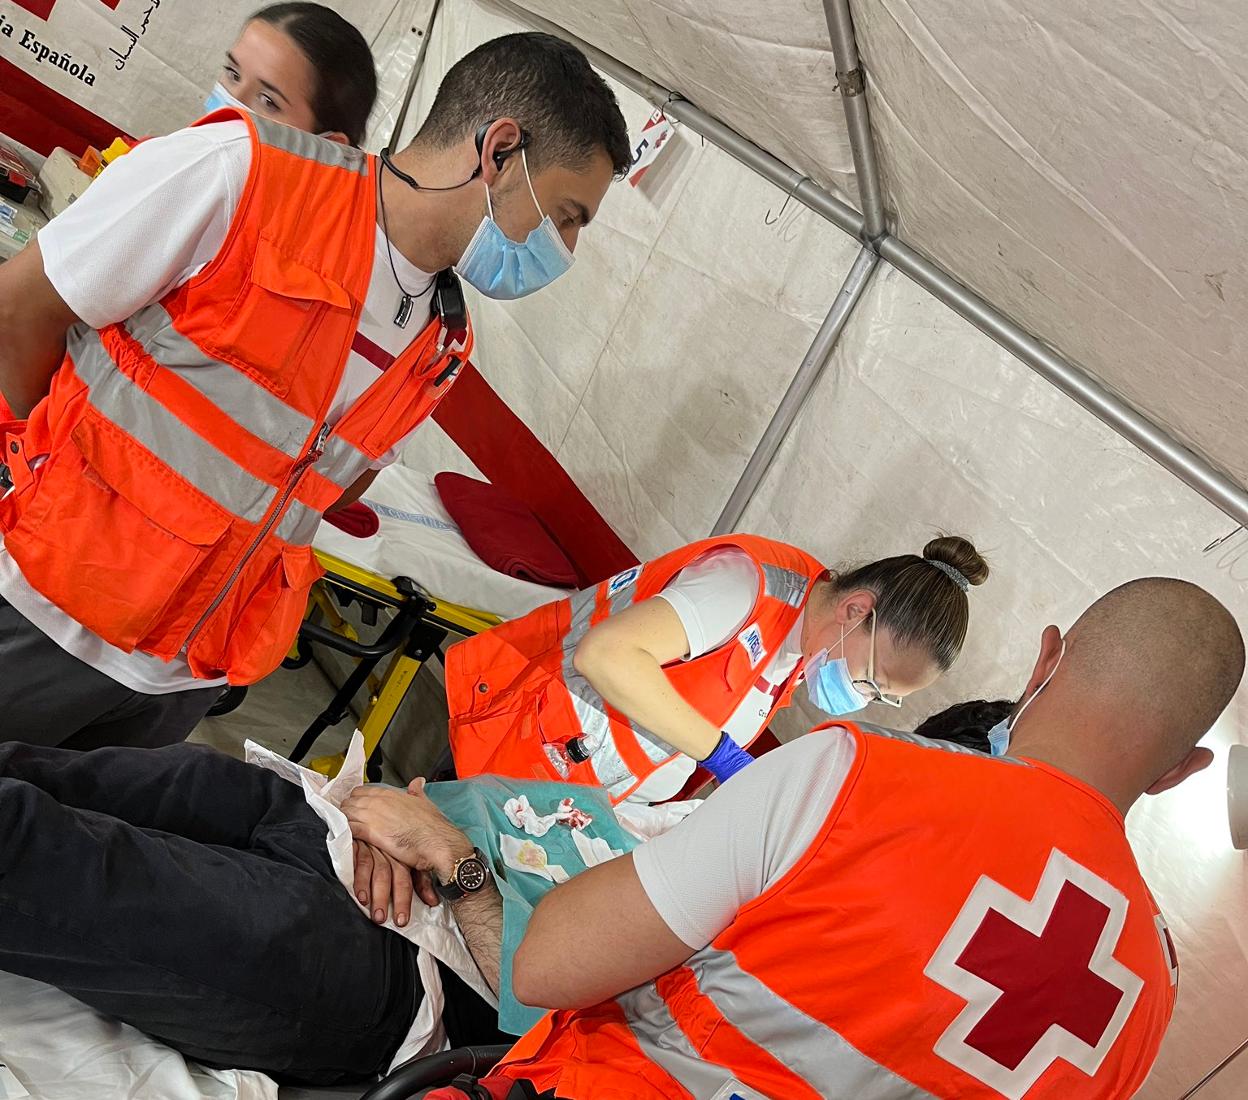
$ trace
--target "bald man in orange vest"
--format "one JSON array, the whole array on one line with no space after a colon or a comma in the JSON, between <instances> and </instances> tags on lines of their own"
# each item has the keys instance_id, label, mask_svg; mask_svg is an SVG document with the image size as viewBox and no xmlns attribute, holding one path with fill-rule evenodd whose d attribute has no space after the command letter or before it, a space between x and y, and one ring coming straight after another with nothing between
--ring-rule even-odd
<instances>
[{"instance_id":1,"label":"bald man in orange vest","mask_svg":"<svg viewBox=\"0 0 1248 1100\"><path fill-rule=\"evenodd\" d=\"M908 736L867 733L848 723L835 723L781 748L734 777L674 830L553 890L537 908L513 963L513 991L523 1002L554 1009L479 1086L491 1097L754 1098L1112 1098L1132 1096L1149 1073L1173 1010L1178 967L1169 933L1130 852L1123 818L1143 793L1160 794L1209 764L1213 754L1197 745L1239 686L1244 666L1243 637L1228 611L1200 587L1176 580L1146 579L1125 584L1096 602L1065 635L1050 625L1010 728L1009 754L997 758ZM457 890L455 915L480 966L497 974L501 904L491 882L454 882L473 847L420 796L366 788L345 805L355 834Z\"/></svg>"}]
</instances>

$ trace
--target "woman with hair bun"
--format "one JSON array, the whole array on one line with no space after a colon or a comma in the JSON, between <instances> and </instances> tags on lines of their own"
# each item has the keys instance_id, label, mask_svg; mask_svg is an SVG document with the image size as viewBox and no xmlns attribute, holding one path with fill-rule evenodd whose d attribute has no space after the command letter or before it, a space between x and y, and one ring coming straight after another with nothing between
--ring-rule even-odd
<instances>
[{"instance_id":1,"label":"woman with hair bun","mask_svg":"<svg viewBox=\"0 0 1248 1100\"><path fill-rule=\"evenodd\" d=\"M834 572L800 549L753 535L730 535L687 546L457 645L448 652L446 669L452 751L459 777L487 773L566 780L604 786L615 800L663 801L677 793L699 762L722 781L751 761L745 749L803 685L811 702L829 716L844 716L878 703L895 708L950 669L964 644L969 622L969 589L986 581L990 569L970 541L940 536L921 551Z\"/></svg>"}]
</instances>

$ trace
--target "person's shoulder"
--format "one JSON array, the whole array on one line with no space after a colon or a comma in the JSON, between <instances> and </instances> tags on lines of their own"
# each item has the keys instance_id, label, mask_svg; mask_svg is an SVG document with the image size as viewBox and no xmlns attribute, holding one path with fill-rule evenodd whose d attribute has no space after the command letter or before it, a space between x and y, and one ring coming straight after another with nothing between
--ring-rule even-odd
<instances>
[{"instance_id":1,"label":"person's shoulder","mask_svg":"<svg viewBox=\"0 0 1248 1100\"><path fill-rule=\"evenodd\" d=\"M250 145L249 127L242 119L232 119L199 126L189 126L164 135L148 138L141 142L130 154L141 153L145 156L173 150L196 151L206 151L223 149L238 145Z\"/></svg>"},{"instance_id":2,"label":"person's shoulder","mask_svg":"<svg viewBox=\"0 0 1248 1100\"><path fill-rule=\"evenodd\" d=\"M126 156L115 163L117 167L124 166L127 174L140 170L148 180L185 179L188 172L198 181L206 171L214 173L219 180L222 175L229 179L232 191L237 191L249 168L251 159L250 133L246 123L241 118L207 125L189 127L143 141Z\"/></svg>"}]
</instances>

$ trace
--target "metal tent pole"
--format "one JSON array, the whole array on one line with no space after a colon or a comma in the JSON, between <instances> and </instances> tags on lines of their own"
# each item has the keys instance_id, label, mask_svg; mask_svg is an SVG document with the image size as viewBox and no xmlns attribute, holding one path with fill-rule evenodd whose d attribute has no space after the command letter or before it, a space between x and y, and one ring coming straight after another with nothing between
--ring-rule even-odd
<instances>
[{"instance_id":1,"label":"metal tent pole","mask_svg":"<svg viewBox=\"0 0 1248 1100\"><path fill-rule=\"evenodd\" d=\"M1241 1044L1208 1073L1194 1086L1182 1095L1178 1100L1188 1100L1212 1080L1235 1059L1248 1048L1248 1039L1245 1039Z\"/></svg>"},{"instance_id":2,"label":"metal tent pole","mask_svg":"<svg viewBox=\"0 0 1248 1100\"><path fill-rule=\"evenodd\" d=\"M887 231L884 204L865 90L865 76L860 63L849 0L823 0L836 69L836 74L844 105L851 149L864 217L863 236L865 243L874 246Z\"/></svg>"},{"instance_id":3,"label":"metal tent pole","mask_svg":"<svg viewBox=\"0 0 1248 1100\"><path fill-rule=\"evenodd\" d=\"M1060 389L1237 522L1248 526L1248 489L1176 441L1161 428L1053 349L1049 348L954 277L895 236L887 233L874 242L879 255ZM597 67L664 110L855 238L863 240L865 219L840 199L684 99L547 20L537 17L508 0L487 0L517 19L569 41L585 52Z\"/></svg>"},{"instance_id":4,"label":"metal tent pole","mask_svg":"<svg viewBox=\"0 0 1248 1100\"><path fill-rule=\"evenodd\" d=\"M712 535L722 535L735 530L750 500L761 483L779 448L826 366L852 312L868 284L880 257L865 244L858 254L829 312L820 327L712 531Z\"/></svg>"},{"instance_id":5,"label":"metal tent pole","mask_svg":"<svg viewBox=\"0 0 1248 1100\"><path fill-rule=\"evenodd\" d=\"M891 234L879 242L879 255L1117 432L1240 524L1248 525L1248 491L1210 463L1175 440L1158 425L1044 343L1038 340L948 273Z\"/></svg>"},{"instance_id":6,"label":"metal tent pole","mask_svg":"<svg viewBox=\"0 0 1248 1100\"><path fill-rule=\"evenodd\" d=\"M414 61L407 88L387 148L394 149L401 137L402 130L405 124L424 63L441 5L441 0L434 0L417 56Z\"/></svg>"},{"instance_id":7,"label":"metal tent pole","mask_svg":"<svg viewBox=\"0 0 1248 1100\"><path fill-rule=\"evenodd\" d=\"M799 201L852 236L861 237L864 217L845 202L692 103L552 22L530 12L509 0L487 0L491 5L504 11L519 21L569 42L582 51L597 68L656 105L661 106L669 117L699 134L774 184L795 200Z\"/></svg>"}]
</instances>

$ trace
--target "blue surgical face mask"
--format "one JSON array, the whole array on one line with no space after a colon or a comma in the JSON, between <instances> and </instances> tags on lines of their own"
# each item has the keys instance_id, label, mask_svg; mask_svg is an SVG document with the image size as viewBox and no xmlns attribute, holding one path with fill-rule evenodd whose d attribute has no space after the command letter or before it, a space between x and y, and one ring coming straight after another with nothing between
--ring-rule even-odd
<instances>
[{"instance_id":1,"label":"blue surgical face mask","mask_svg":"<svg viewBox=\"0 0 1248 1100\"><path fill-rule=\"evenodd\" d=\"M204 102L205 115L224 108L230 107L242 110L248 110L243 103L234 97L219 82L214 85L212 90Z\"/></svg>"},{"instance_id":2,"label":"blue surgical face mask","mask_svg":"<svg viewBox=\"0 0 1248 1100\"><path fill-rule=\"evenodd\" d=\"M1053 668L1036 690L1022 705L1012 717L1008 717L995 725L988 733L991 755L998 757L1006 755L1009 747L1013 729L1018 720L1035 699L1047 686L1052 679L1065 654L1066 642L1063 638L1058 659Z\"/></svg>"},{"instance_id":3,"label":"blue surgical face mask","mask_svg":"<svg viewBox=\"0 0 1248 1100\"><path fill-rule=\"evenodd\" d=\"M507 237L494 219L491 196L487 185L487 213L455 268L460 277L490 298L501 300L514 300L544 288L571 268L574 258L564 243L550 217L544 214L534 192L527 167L527 155L521 149L526 181L542 221L521 244Z\"/></svg>"},{"instance_id":4,"label":"blue surgical face mask","mask_svg":"<svg viewBox=\"0 0 1248 1100\"><path fill-rule=\"evenodd\" d=\"M836 717L854 713L866 707L869 701L856 688L844 656L829 661L826 648L810 658L804 672L808 696L813 704L826 714ZM839 647L842 652L846 633L843 628ZM849 632L861 625L861 619Z\"/></svg>"},{"instance_id":5,"label":"blue surgical face mask","mask_svg":"<svg viewBox=\"0 0 1248 1100\"><path fill-rule=\"evenodd\" d=\"M998 723L988 732L987 737L990 747L991 756L998 757L1006 755L1009 746L1010 736L1010 723L1008 717Z\"/></svg>"}]
</instances>

